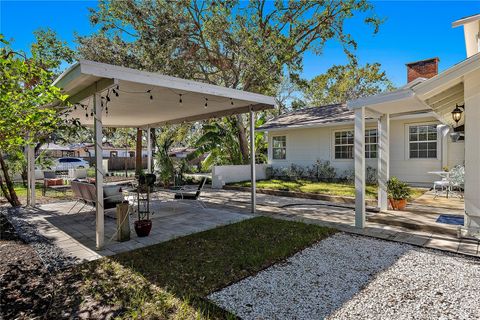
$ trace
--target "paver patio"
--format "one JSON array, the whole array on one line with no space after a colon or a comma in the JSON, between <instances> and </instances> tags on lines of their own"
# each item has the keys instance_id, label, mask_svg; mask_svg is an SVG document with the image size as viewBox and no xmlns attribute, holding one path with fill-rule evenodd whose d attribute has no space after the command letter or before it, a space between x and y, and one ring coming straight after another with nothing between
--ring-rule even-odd
<instances>
[{"instance_id":1,"label":"paver patio","mask_svg":"<svg viewBox=\"0 0 480 320\"><path fill-rule=\"evenodd\" d=\"M150 205L154 213L151 217L153 226L149 237L138 238L135 233L133 225L136 218L134 214L130 215L131 240L123 242L116 241L116 227L115 210L107 210L105 218L105 234L106 244L104 249L100 251L95 251L95 214L92 208L87 208L78 213L68 213L74 202L53 203L42 205L34 210L29 210L24 217L28 222L35 225L40 234L51 240L68 254L80 260L94 260L103 256L107 256L170 240L174 238L206 230L247 219L253 216L248 214L235 212L235 210L212 208L203 209L198 206L186 202L153 200Z\"/></svg>"},{"instance_id":2,"label":"paver patio","mask_svg":"<svg viewBox=\"0 0 480 320\"><path fill-rule=\"evenodd\" d=\"M420 197L407 207L406 211L391 211L379 213L367 213L367 219L366 228L360 229L354 227L354 221L355 215L353 206L334 204L319 200L283 197L261 194L257 194L257 213L284 219L290 219L332 227L347 232L374 237L387 240L402 242L419 246L431 248L474 256L480 256L480 241L457 237L457 226L442 224L435 221L440 214L455 214L462 215L463 200L458 198L445 199L441 198L434 199L433 193L427 192L424 196ZM231 190L218 190L206 189L203 199L211 205L228 206L244 210L246 212L249 208L249 193Z\"/></svg>"},{"instance_id":3,"label":"paver patio","mask_svg":"<svg viewBox=\"0 0 480 320\"><path fill-rule=\"evenodd\" d=\"M69 254L81 260L92 260L150 245L193 233L240 221L254 216L250 212L250 194L246 192L227 190L218 190L206 188L201 196L209 208L202 209L193 202L185 202L171 201L172 195L165 192L156 193L159 200L152 200L153 226L150 236L138 239L133 228L134 215L130 215L131 233L131 240L119 243L115 238L116 225L115 210L108 210L105 219L105 229L106 247L100 251L95 251L95 215L90 207L79 213L67 214L74 202L52 203L39 206L35 211L29 211L26 216L28 222L33 223L41 233ZM446 207L450 202L443 200L431 202L431 195L425 195L411 205L403 212L391 211L379 214L369 213L367 217L367 228L359 229L354 227L354 209L347 205L335 205L324 201L307 199L293 198L259 194L257 198L257 213L283 219L296 220L336 228L342 231L431 248L474 256L480 256L478 240L457 238L455 226L437 224L434 219L441 213L461 213L459 200L455 200L450 208Z\"/></svg>"}]
</instances>

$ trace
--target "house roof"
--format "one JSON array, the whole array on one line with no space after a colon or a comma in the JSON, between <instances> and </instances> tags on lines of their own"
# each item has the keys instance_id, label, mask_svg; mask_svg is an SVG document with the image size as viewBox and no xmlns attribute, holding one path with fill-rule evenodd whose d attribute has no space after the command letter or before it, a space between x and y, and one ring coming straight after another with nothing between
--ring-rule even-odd
<instances>
[{"instance_id":1,"label":"house roof","mask_svg":"<svg viewBox=\"0 0 480 320\"><path fill-rule=\"evenodd\" d=\"M312 107L285 113L274 118L268 121L257 129L259 131L267 131L272 129L283 128L303 127L346 123L354 121L354 112L347 107L346 104L331 104L333 105L328 105L316 107Z\"/></svg>"}]
</instances>

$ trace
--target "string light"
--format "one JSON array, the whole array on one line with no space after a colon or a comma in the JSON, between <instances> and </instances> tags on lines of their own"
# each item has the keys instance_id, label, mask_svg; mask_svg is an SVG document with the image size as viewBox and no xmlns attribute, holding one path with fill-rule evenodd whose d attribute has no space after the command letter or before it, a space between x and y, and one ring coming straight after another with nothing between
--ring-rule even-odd
<instances>
[{"instance_id":1,"label":"string light","mask_svg":"<svg viewBox=\"0 0 480 320\"><path fill-rule=\"evenodd\" d=\"M208 98L205 98L205 102L204 106L205 110L208 106Z\"/></svg>"},{"instance_id":2,"label":"string light","mask_svg":"<svg viewBox=\"0 0 480 320\"><path fill-rule=\"evenodd\" d=\"M232 98L230 98L230 103L233 107L234 103L234 102Z\"/></svg>"},{"instance_id":3,"label":"string light","mask_svg":"<svg viewBox=\"0 0 480 320\"><path fill-rule=\"evenodd\" d=\"M179 103L181 107L183 105L182 94L179 94Z\"/></svg>"},{"instance_id":4,"label":"string light","mask_svg":"<svg viewBox=\"0 0 480 320\"><path fill-rule=\"evenodd\" d=\"M146 91L146 92L150 94L150 100L153 100L153 95L151 94L151 90L150 89Z\"/></svg>"}]
</instances>

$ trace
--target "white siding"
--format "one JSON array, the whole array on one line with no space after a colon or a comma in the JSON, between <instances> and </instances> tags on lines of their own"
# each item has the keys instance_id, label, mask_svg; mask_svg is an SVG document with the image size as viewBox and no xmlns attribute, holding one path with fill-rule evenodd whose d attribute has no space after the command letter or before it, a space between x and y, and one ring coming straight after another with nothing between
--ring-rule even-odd
<instances>
[{"instance_id":1,"label":"white siding","mask_svg":"<svg viewBox=\"0 0 480 320\"><path fill-rule=\"evenodd\" d=\"M268 132L269 147L268 152L268 162L274 167L286 167L293 163L302 166L310 166L318 160L329 160L332 166L336 168L337 174L341 175L344 171L353 169L354 164L353 159L341 160L334 159L334 132L341 130L353 130L353 123L348 125L310 128L302 128ZM412 184L425 185L430 184L439 177L428 173L430 171L438 171L442 169L441 162L441 148L439 140L437 150L437 159L409 159L408 150L408 126L414 124L427 124L431 123L440 124L435 118L391 120L390 129L390 176L396 176L400 179ZM450 167L456 164L463 163L464 151L462 142L453 143L448 136L448 163ZM272 136L286 136L287 143L286 150L286 160L273 160L271 146ZM376 168L378 159L366 159L366 165ZM376 122L368 121L365 129L376 128Z\"/></svg>"}]
</instances>

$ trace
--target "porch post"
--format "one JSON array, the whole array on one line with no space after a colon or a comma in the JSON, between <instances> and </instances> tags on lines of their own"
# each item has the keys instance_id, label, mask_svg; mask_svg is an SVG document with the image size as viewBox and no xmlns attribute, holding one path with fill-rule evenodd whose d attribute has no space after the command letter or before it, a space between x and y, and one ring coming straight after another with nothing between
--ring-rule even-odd
<instances>
[{"instance_id":1,"label":"porch post","mask_svg":"<svg viewBox=\"0 0 480 320\"><path fill-rule=\"evenodd\" d=\"M442 124L441 125L437 125L437 136L440 137L441 145L441 149L440 147L441 153L441 171L444 167L448 166L448 140L449 126Z\"/></svg>"},{"instance_id":2,"label":"porch post","mask_svg":"<svg viewBox=\"0 0 480 320\"><path fill-rule=\"evenodd\" d=\"M365 107L355 109L354 132L354 154L355 176L355 226L359 228L364 228L366 219L365 200Z\"/></svg>"},{"instance_id":3,"label":"porch post","mask_svg":"<svg viewBox=\"0 0 480 320\"><path fill-rule=\"evenodd\" d=\"M32 207L35 206L36 200L35 195L36 197L35 190L35 163L34 165L35 160L34 149L31 145L27 145L26 147L27 169L27 205Z\"/></svg>"},{"instance_id":4,"label":"porch post","mask_svg":"<svg viewBox=\"0 0 480 320\"><path fill-rule=\"evenodd\" d=\"M465 227L470 232L480 232L480 151L480 145L479 141L480 131L480 76L480 72L478 71L465 76L464 83L465 107L464 117L465 121L465 192L464 196L465 202Z\"/></svg>"},{"instance_id":5,"label":"porch post","mask_svg":"<svg viewBox=\"0 0 480 320\"><path fill-rule=\"evenodd\" d=\"M389 147L390 121L389 114L384 114L379 118L378 123L378 146L377 159L378 163L377 167L378 181L378 206L381 211L387 210L388 208L387 182L389 178Z\"/></svg>"},{"instance_id":6,"label":"porch post","mask_svg":"<svg viewBox=\"0 0 480 320\"><path fill-rule=\"evenodd\" d=\"M148 161L147 165L147 169L148 173L152 173L152 150L151 133L151 129L149 126L147 129L147 161Z\"/></svg>"},{"instance_id":7,"label":"porch post","mask_svg":"<svg viewBox=\"0 0 480 320\"><path fill-rule=\"evenodd\" d=\"M95 92L93 96L94 112L95 159L95 166L96 206L96 246L97 250L101 250L104 245L104 208L103 185L104 172L103 167L103 148L102 144L103 136L102 113L101 100L101 95L99 92Z\"/></svg>"},{"instance_id":8,"label":"porch post","mask_svg":"<svg viewBox=\"0 0 480 320\"><path fill-rule=\"evenodd\" d=\"M251 212L254 213L256 212L256 186L255 153L255 115L254 111L250 108L250 136L251 168Z\"/></svg>"}]
</instances>

